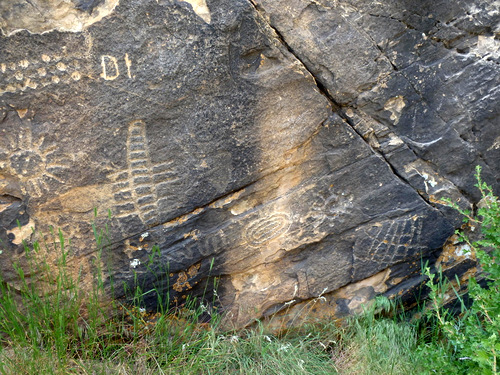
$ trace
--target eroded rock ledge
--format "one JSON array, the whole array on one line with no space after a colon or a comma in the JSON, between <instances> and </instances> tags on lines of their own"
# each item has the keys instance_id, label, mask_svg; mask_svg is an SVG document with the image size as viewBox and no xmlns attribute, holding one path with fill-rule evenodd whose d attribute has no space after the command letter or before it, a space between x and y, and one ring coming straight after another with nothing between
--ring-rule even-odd
<instances>
[{"instance_id":1,"label":"eroded rock ledge","mask_svg":"<svg viewBox=\"0 0 500 375\"><path fill-rule=\"evenodd\" d=\"M498 189L500 142L498 119L499 11L490 1L422 2L417 6L410 2L237 0L201 1L66 2L66 15L78 14L80 27L62 26L68 18L58 15L14 20L16 11L29 5L14 1L15 8L0 8L0 132L0 238L4 244L0 259L6 282L17 284L10 264L23 258L21 239L33 240L30 227L47 234L49 226L59 227L72 239L71 268L84 276L82 283L92 283L95 251L90 228L94 207L113 214L108 223L111 246L104 258L109 283L133 285L135 279L148 289L155 287L179 303L187 294L202 295L222 306L233 324L240 326L281 311L301 311L320 295L314 314L339 316L350 313L377 294L400 295L409 302L420 279L420 261L443 264L447 272L463 275L475 266L451 240L443 247L461 219L439 201L447 196L465 207L477 202L473 173L475 165L482 165L484 179ZM37 0L29 4L56 9L56 2ZM206 284L218 278L217 299ZM152 292L146 302L153 306L157 299ZM48 252L45 258L51 261L58 255ZM159 245L159 253L152 254L153 245Z\"/></svg>"}]
</instances>

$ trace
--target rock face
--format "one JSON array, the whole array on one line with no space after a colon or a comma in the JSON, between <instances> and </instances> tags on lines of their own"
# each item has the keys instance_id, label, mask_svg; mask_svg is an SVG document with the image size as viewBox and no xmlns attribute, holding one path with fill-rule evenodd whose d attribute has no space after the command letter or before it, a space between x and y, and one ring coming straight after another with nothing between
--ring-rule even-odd
<instances>
[{"instance_id":1,"label":"rock face","mask_svg":"<svg viewBox=\"0 0 500 375\"><path fill-rule=\"evenodd\" d=\"M442 263L451 272L462 274L474 264L450 244L443 247L461 218L438 201L446 196L467 207L478 201L473 174L475 164L483 166L483 178L498 190L500 171L500 144L499 109L500 17L498 1L394 1L387 2L306 0L72 1L59 8L57 0L25 2L10 0L0 6L0 206L1 268L5 282L17 284L10 265L24 258L21 241L34 239L54 226L71 239L70 265L86 285L93 282L96 254L91 225L95 210L112 213L109 219L97 217L97 227L107 222L109 247L100 260L118 297L123 294L117 285L139 283L145 291L153 288L177 304L190 293L220 304L233 324L241 326L292 307L297 311L322 295L326 301L314 308L322 314L339 316L353 312L377 293L409 296L420 281L421 260ZM145 304L153 307L157 300L155 293L146 293ZM58 252L46 249L45 258L53 262ZM26 7L45 9L43 18ZM212 277L219 282L214 296Z\"/></svg>"}]
</instances>

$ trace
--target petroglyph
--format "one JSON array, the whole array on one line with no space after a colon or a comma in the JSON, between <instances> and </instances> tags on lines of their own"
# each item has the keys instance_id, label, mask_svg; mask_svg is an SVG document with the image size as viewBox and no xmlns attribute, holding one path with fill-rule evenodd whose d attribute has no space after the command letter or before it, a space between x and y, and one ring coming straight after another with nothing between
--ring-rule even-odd
<instances>
[{"instance_id":1,"label":"petroglyph","mask_svg":"<svg viewBox=\"0 0 500 375\"><path fill-rule=\"evenodd\" d=\"M68 173L74 162L74 155L71 155L59 152L58 147L54 144L46 144L44 135L38 138L34 137L30 125L19 129L15 132L9 132L5 129L1 129L0 144L0 155L7 155L2 159L0 159L0 170L4 168L11 174L18 176L22 183L23 193L35 198L41 197L45 192L54 191L54 184L63 185L64 181L63 176Z\"/></svg>"},{"instance_id":2,"label":"petroglyph","mask_svg":"<svg viewBox=\"0 0 500 375\"><path fill-rule=\"evenodd\" d=\"M181 180L173 162L169 160L156 163L151 161L145 122L141 120L134 120L129 125L126 145L127 169L110 176L114 181L113 187L115 204L114 211L116 217L127 217L131 215L138 215L142 222L148 225L153 225L158 223L159 206L163 200L168 200L171 193L170 184L177 183Z\"/></svg>"},{"instance_id":3,"label":"petroglyph","mask_svg":"<svg viewBox=\"0 0 500 375\"><path fill-rule=\"evenodd\" d=\"M339 197L336 193L328 192L332 195L325 197L320 194L316 194L312 202L310 212L305 218L309 218L313 223L314 226L318 226L322 224L328 218L336 216L335 213L335 208L339 201Z\"/></svg>"},{"instance_id":4,"label":"petroglyph","mask_svg":"<svg viewBox=\"0 0 500 375\"><path fill-rule=\"evenodd\" d=\"M260 218L250 223L244 231L244 235L249 245L254 246L259 246L269 242L281 236L287 232L290 227L291 223L289 215L282 213L274 213L266 217Z\"/></svg>"},{"instance_id":5,"label":"petroglyph","mask_svg":"<svg viewBox=\"0 0 500 375\"><path fill-rule=\"evenodd\" d=\"M94 72L97 68L96 63L82 56L78 53L73 53L66 56L43 54L38 59L23 59L12 63L0 62L0 96L6 93L13 93L39 89L52 85L56 85L60 84L69 85L80 80L85 77L90 79L94 79ZM102 55L99 60L100 77L107 81L114 81L119 77L121 71L126 70L126 77L134 80L132 60L126 52L122 58L124 59L109 55Z\"/></svg>"},{"instance_id":6,"label":"petroglyph","mask_svg":"<svg viewBox=\"0 0 500 375\"><path fill-rule=\"evenodd\" d=\"M131 60L129 58L128 54L126 53L124 57L124 59L127 69L127 74L130 79L134 78L131 73Z\"/></svg>"},{"instance_id":7,"label":"petroglyph","mask_svg":"<svg viewBox=\"0 0 500 375\"><path fill-rule=\"evenodd\" d=\"M208 234L203 238L199 242L199 251L202 256L207 257L211 255L217 254L223 251L229 244L229 237L226 236L223 230L216 231L218 232Z\"/></svg>"},{"instance_id":8,"label":"petroglyph","mask_svg":"<svg viewBox=\"0 0 500 375\"><path fill-rule=\"evenodd\" d=\"M14 63L0 63L0 96L6 93L13 93L39 89L50 85L67 84L78 81L84 76L89 76L90 65L79 57L73 56L66 56L50 55L42 54L39 59L24 59Z\"/></svg>"},{"instance_id":9,"label":"petroglyph","mask_svg":"<svg viewBox=\"0 0 500 375\"><path fill-rule=\"evenodd\" d=\"M183 235L187 238L189 237L182 245L182 246L176 253L176 261L183 262L188 262L194 259L205 258L219 254L227 250L231 242L231 238L226 235L222 229L217 230L219 231L204 233L199 233L194 237L187 234Z\"/></svg>"},{"instance_id":10,"label":"petroglyph","mask_svg":"<svg viewBox=\"0 0 500 375\"><path fill-rule=\"evenodd\" d=\"M354 246L355 256L364 260L381 264L388 265L403 260L419 251L424 251L425 247L419 244L423 244L421 237L424 218L418 217L413 217L402 220L387 220L373 225L360 228L356 231L362 231L363 235L359 236Z\"/></svg>"},{"instance_id":11,"label":"petroglyph","mask_svg":"<svg viewBox=\"0 0 500 375\"><path fill-rule=\"evenodd\" d=\"M341 219L352 212L354 204L353 203L353 197L343 192L334 192L332 186L325 191L314 193L309 212L300 218L301 224L306 223L314 228L320 227L324 224L332 227Z\"/></svg>"},{"instance_id":12,"label":"petroglyph","mask_svg":"<svg viewBox=\"0 0 500 375\"><path fill-rule=\"evenodd\" d=\"M152 167L147 144L146 126L144 122L140 120L136 120L129 123L127 142L126 146L127 150L127 171L120 173L114 186L115 193L114 196L116 202L120 204L115 207L115 213L117 217L121 217L128 216L133 213L137 214L145 224L153 224L157 215L157 197L151 173Z\"/></svg>"},{"instance_id":13,"label":"petroglyph","mask_svg":"<svg viewBox=\"0 0 500 375\"><path fill-rule=\"evenodd\" d=\"M116 79L119 75L119 69L117 60L114 56L106 55L102 55L101 58L101 62L102 70L101 77L106 80L112 80Z\"/></svg>"}]
</instances>

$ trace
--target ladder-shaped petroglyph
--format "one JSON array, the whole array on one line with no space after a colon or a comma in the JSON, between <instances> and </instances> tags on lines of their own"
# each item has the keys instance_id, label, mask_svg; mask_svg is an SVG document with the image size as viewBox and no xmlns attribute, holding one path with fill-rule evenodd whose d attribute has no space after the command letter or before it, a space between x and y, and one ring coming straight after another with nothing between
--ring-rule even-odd
<instances>
[{"instance_id":1,"label":"ladder-shaped petroglyph","mask_svg":"<svg viewBox=\"0 0 500 375\"><path fill-rule=\"evenodd\" d=\"M117 217L124 217L134 213L138 215L144 223L149 224L153 223L157 215L157 197L151 173L152 167L147 144L146 126L142 120L136 120L129 124L126 147L127 167L126 171L118 175L117 180L114 186L115 193L114 197L116 201L121 203L115 207Z\"/></svg>"},{"instance_id":2,"label":"ladder-shaped petroglyph","mask_svg":"<svg viewBox=\"0 0 500 375\"><path fill-rule=\"evenodd\" d=\"M382 264L393 264L426 249L422 244L421 234L423 226L424 218L420 217L411 217L406 219L394 220L388 220L358 229L363 233L356 242L355 247L355 257L361 259Z\"/></svg>"},{"instance_id":3,"label":"ladder-shaped petroglyph","mask_svg":"<svg viewBox=\"0 0 500 375\"><path fill-rule=\"evenodd\" d=\"M113 187L115 204L114 211L116 217L120 218L137 215L145 225L151 225L158 224L159 218L159 205L164 199L169 199L168 195L172 193L169 185L180 180L173 161L165 161L153 163L150 156L145 122L141 120L134 120L129 125L126 146L127 170L115 174Z\"/></svg>"}]
</instances>

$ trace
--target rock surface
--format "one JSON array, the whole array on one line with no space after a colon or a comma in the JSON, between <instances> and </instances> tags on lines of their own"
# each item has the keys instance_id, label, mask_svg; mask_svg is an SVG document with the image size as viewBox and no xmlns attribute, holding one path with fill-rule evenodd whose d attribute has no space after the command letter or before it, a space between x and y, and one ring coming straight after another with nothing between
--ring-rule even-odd
<instances>
[{"instance_id":1,"label":"rock surface","mask_svg":"<svg viewBox=\"0 0 500 375\"><path fill-rule=\"evenodd\" d=\"M189 294L202 296L221 305L232 323L240 327L260 318L314 304L319 314L340 316L352 312L379 293L409 297L420 282L421 259L444 264L449 272L462 275L475 264L450 243L442 247L461 221L457 214L438 202L446 196L466 207L478 201L473 174L475 165L482 165L484 179L498 190L500 171L499 83L500 35L499 1L401 2L275 0L107 1L72 0L60 8L57 1L30 1L31 7L43 7L45 17L22 10L29 5L17 0L0 5L0 206L1 271L6 282L17 284L10 265L24 258L21 240L32 240L53 226L71 238L70 267L83 276L82 283L92 284L96 258L107 271L107 286L140 283L144 290L155 288L178 304ZM111 219L97 218L97 226L108 225L109 249L98 259L93 238L94 208L111 214ZM152 308L158 299L150 292L144 301ZM54 261L59 253L45 249L46 260ZM214 296L212 277L219 282Z\"/></svg>"}]
</instances>

